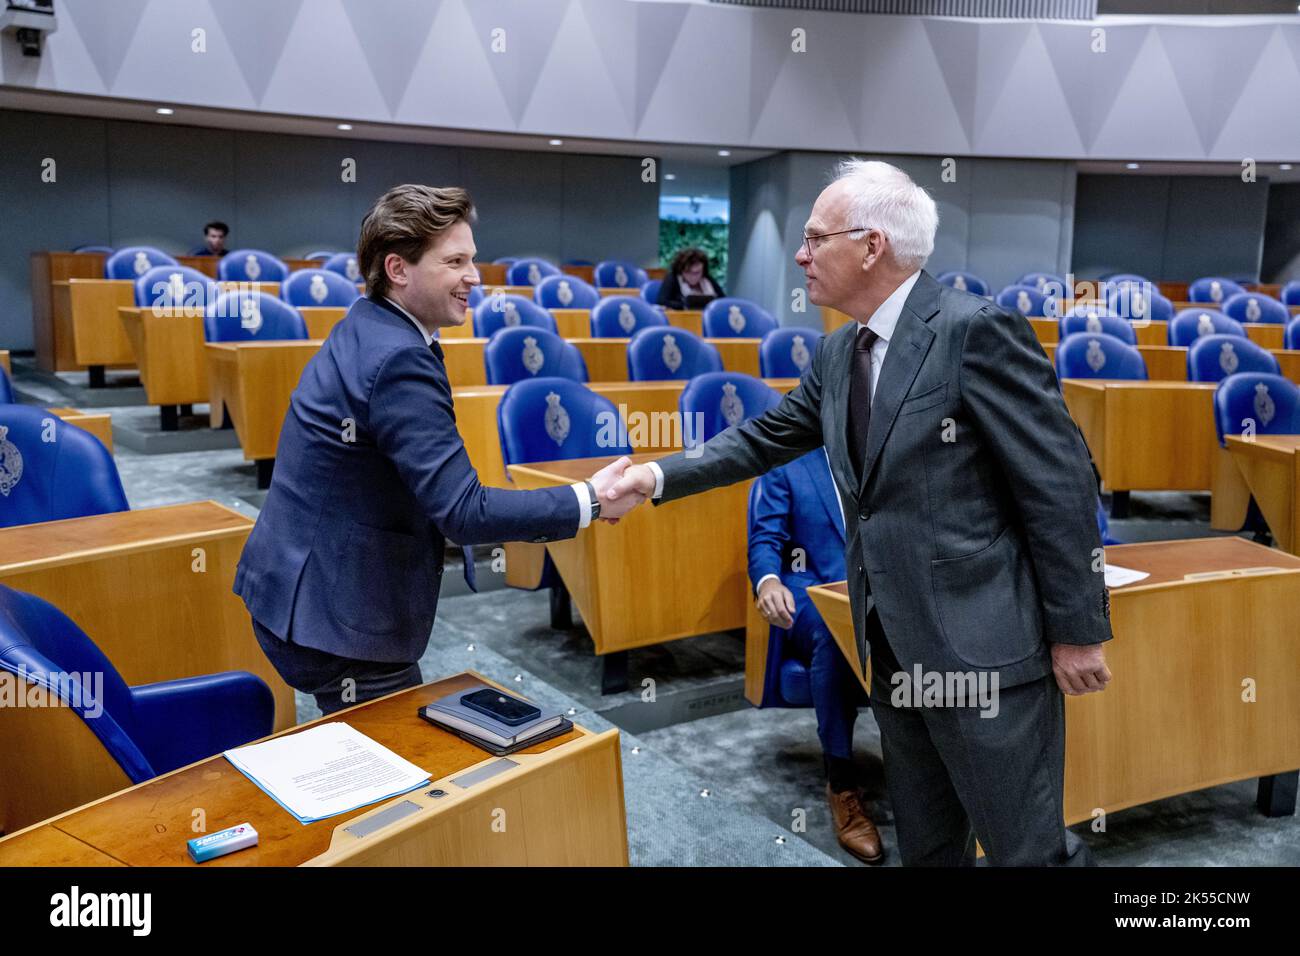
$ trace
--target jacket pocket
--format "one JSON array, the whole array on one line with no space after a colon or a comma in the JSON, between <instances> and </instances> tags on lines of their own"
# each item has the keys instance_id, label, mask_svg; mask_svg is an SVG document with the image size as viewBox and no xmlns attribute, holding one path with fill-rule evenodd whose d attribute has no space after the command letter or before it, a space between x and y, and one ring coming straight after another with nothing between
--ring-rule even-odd
<instances>
[{"instance_id":1,"label":"jacket pocket","mask_svg":"<svg viewBox=\"0 0 1300 956\"><path fill-rule=\"evenodd\" d=\"M1020 661L1037 651L1042 641L1041 611L1033 570L1017 536L1005 527L995 540L979 552L960 557L931 561L933 592L940 624L949 647L964 662L978 668L1000 667Z\"/></svg>"},{"instance_id":2,"label":"jacket pocket","mask_svg":"<svg viewBox=\"0 0 1300 956\"><path fill-rule=\"evenodd\" d=\"M336 620L357 631L369 634L390 634L404 626L409 619L410 594L416 540L412 535L379 529L353 522L348 525L343 539L335 543L333 564L335 571L329 594L330 609Z\"/></svg>"},{"instance_id":3,"label":"jacket pocket","mask_svg":"<svg viewBox=\"0 0 1300 956\"><path fill-rule=\"evenodd\" d=\"M947 400L947 382L943 382L917 395L906 398L899 407L899 415L904 415L924 410L941 404Z\"/></svg>"}]
</instances>

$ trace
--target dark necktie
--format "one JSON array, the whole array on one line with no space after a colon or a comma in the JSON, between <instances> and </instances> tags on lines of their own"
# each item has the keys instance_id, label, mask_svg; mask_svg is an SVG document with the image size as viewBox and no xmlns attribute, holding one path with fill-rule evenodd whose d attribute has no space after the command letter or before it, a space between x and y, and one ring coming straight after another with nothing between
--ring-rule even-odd
<instances>
[{"instance_id":1,"label":"dark necktie","mask_svg":"<svg viewBox=\"0 0 1300 956\"><path fill-rule=\"evenodd\" d=\"M466 582L471 591L477 592L476 570L472 548L468 546L460 546L463 559L463 575ZM429 344L430 349L441 364L444 360L444 356L436 337Z\"/></svg>"},{"instance_id":2,"label":"dark necktie","mask_svg":"<svg viewBox=\"0 0 1300 956\"><path fill-rule=\"evenodd\" d=\"M878 336L875 332L864 326L858 330L854 348L849 397L848 434L850 455L857 475L860 479L866 453L871 407L871 349Z\"/></svg>"}]
</instances>

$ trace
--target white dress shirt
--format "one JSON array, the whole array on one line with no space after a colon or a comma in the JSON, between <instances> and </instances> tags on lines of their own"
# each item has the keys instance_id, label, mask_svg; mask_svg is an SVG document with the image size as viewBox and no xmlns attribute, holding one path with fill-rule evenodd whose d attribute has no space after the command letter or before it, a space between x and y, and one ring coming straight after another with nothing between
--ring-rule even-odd
<instances>
[{"instance_id":1,"label":"white dress shirt","mask_svg":"<svg viewBox=\"0 0 1300 956\"><path fill-rule=\"evenodd\" d=\"M591 521L592 506L591 497L585 482L571 484L578 500L580 512L579 529L589 527ZM385 296L385 300L407 318L420 332L424 338L427 346L432 346L435 336L404 307L390 298Z\"/></svg>"},{"instance_id":2,"label":"white dress shirt","mask_svg":"<svg viewBox=\"0 0 1300 956\"><path fill-rule=\"evenodd\" d=\"M878 336L871 349L872 372L870 384L872 399L879 380L887 351L897 323L906 301L921 274L919 269L906 278L877 309L865 323L857 322L858 329L869 328ZM661 469L655 461L647 464L655 476L655 487L652 497L657 499L662 496L664 476Z\"/></svg>"}]
</instances>

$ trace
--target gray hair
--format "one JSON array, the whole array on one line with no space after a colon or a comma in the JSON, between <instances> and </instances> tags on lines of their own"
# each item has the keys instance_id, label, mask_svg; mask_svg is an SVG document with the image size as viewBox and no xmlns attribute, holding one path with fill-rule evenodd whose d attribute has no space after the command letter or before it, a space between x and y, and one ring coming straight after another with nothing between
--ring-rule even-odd
<instances>
[{"instance_id":1,"label":"gray hair","mask_svg":"<svg viewBox=\"0 0 1300 956\"><path fill-rule=\"evenodd\" d=\"M886 234L898 265L907 269L921 269L932 253L938 224L937 208L933 199L924 188L917 185L902 169L881 161L870 161L853 158L842 161L836 169L834 182L847 181L851 191L848 225L860 227L862 231L876 229Z\"/></svg>"}]
</instances>

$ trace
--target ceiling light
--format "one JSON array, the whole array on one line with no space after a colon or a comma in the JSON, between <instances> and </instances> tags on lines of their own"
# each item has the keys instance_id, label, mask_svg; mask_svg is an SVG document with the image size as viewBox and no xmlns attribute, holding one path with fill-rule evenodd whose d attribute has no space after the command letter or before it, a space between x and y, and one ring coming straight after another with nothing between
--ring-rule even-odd
<instances>
[{"instance_id":1,"label":"ceiling light","mask_svg":"<svg viewBox=\"0 0 1300 956\"><path fill-rule=\"evenodd\" d=\"M353 129L353 125L346 123L339 123L336 128L341 131L349 131Z\"/></svg>"},{"instance_id":2,"label":"ceiling light","mask_svg":"<svg viewBox=\"0 0 1300 956\"><path fill-rule=\"evenodd\" d=\"M671 173L666 173L663 178L670 181L676 179L676 175Z\"/></svg>"},{"instance_id":3,"label":"ceiling light","mask_svg":"<svg viewBox=\"0 0 1300 956\"><path fill-rule=\"evenodd\" d=\"M717 151L717 155L721 157L729 157L731 154L730 150L722 149Z\"/></svg>"},{"instance_id":4,"label":"ceiling light","mask_svg":"<svg viewBox=\"0 0 1300 956\"><path fill-rule=\"evenodd\" d=\"M563 139L551 139L548 141L550 146L559 146L563 145Z\"/></svg>"},{"instance_id":5,"label":"ceiling light","mask_svg":"<svg viewBox=\"0 0 1300 956\"><path fill-rule=\"evenodd\" d=\"M1279 165L1279 169L1284 171L1288 171L1293 168L1292 164L1288 163L1283 163Z\"/></svg>"},{"instance_id":6,"label":"ceiling light","mask_svg":"<svg viewBox=\"0 0 1300 956\"><path fill-rule=\"evenodd\" d=\"M156 113L159 115L173 115L174 111L172 108L161 107L156 109Z\"/></svg>"},{"instance_id":7,"label":"ceiling light","mask_svg":"<svg viewBox=\"0 0 1300 956\"><path fill-rule=\"evenodd\" d=\"M1131 162L1126 164L1126 168L1130 170L1135 170L1140 168L1139 164L1135 162Z\"/></svg>"}]
</instances>

